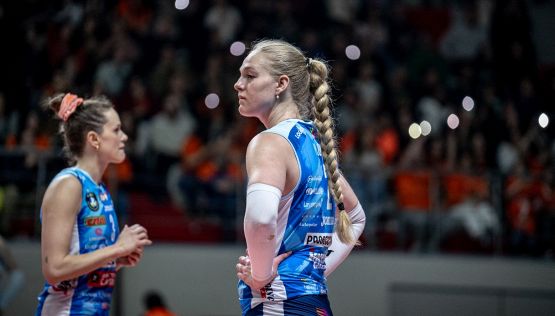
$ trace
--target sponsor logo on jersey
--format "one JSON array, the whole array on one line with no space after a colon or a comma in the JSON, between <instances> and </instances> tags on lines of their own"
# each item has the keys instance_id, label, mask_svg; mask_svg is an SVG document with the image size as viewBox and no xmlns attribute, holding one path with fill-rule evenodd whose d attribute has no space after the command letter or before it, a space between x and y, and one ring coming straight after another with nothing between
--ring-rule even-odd
<instances>
[{"instance_id":1,"label":"sponsor logo on jersey","mask_svg":"<svg viewBox=\"0 0 555 316\"><path fill-rule=\"evenodd\" d=\"M262 288L261 287L260 292L261 298L266 299L270 301L274 301L275 299L274 291L271 286L271 282L267 284Z\"/></svg>"},{"instance_id":2,"label":"sponsor logo on jersey","mask_svg":"<svg viewBox=\"0 0 555 316\"><path fill-rule=\"evenodd\" d=\"M308 233L305 238L304 244L307 245L311 245L324 247L328 247L331 245L332 241L332 234L328 233Z\"/></svg>"},{"instance_id":3,"label":"sponsor logo on jersey","mask_svg":"<svg viewBox=\"0 0 555 316\"><path fill-rule=\"evenodd\" d=\"M107 194L105 192L101 192L99 195L101 201L106 201L108 198Z\"/></svg>"},{"instance_id":4,"label":"sponsor logo on jersey","mask_svg":"<svg viewBox=\"0 0 555 316\"><path fill-rule=\"evenodd\" d=\"M315 223L310 223L302 222L298 225L301 227L315 227L318 225Z\"/></svg>"},{"instance_id":5,"label":"sponsor logo on jersey","mask_svg":"<svg viewBox=\"0 0 555 316\"><path fill-rule=\"evenodd\" d=\"M309 177L308 175L307 182L309 183L315 181L320 181L322 180L322 176L314 176L310 175Z\"/></svg>"},{"instance_id":6,"label":"sponsor logo on jersey","mask_svg":"<svg viewBox=\"0 0 555 316\"><path fill-rule=\"evenodd\" d=\"M306 291L313 292L317 292L319 290L317 285L315 284L304 284L303 287Z\"/></svg>"},{"instance_id":7,"label":"sponsor logo on jersey","mask_svg":"<svg viewBox=\"0 0 555 316\"><path fill-rule=\"evenodd\" d=\"M309 253L309 260L313 262L313 267L316 269L325 270L326 266L325 262L326 254L322 253L316 253L313 252Z\"/></svg>"},{"instance_id":8,"label":"sponsor logo on jersey","mask_svg":"<svg viewBox=\"0 0 555 316\"><path fill-rule=\"evenodd\" d=\"M100 249L105 247L106 243L105 239L102 237L91 237L93 238L89 238L87 242L85 244L84 249L89 250L93 250Z\"/></svg>"},{"instance_id":9,"label":"sponsor logo on jersey","mask_svg":"<svg viewBox=\"0 0 555 316\"><path fill-rule=\"evenodd\" d=\"M84 219L86 227L87 226L99 226L104 225L106 224L106 220L105 216L96 216L92 217L87 217Z\"/></svg>"},{"instance_id":10,"label":"sponsor logo on jersey","mask_svg":"<svg viewBox=\"0 0 555 316\"><path fill-rule=\"evenodd\" d=\"M113 204L106 204L108 205L104 205L104 210L105 212L109 212L114 210Z\"/></svg>"},{"instance_id":11,"label":"sponsor logo on jersey","mask_svg":"<svg viewBox=\"0 0 555 316\"><path fill-rule=\"evenodd\" d=\"M99 205L98 200L96 196L93 192L88 192L85 197L87 205L92 211L98 211L99 209Z\"/></svg>"},{"instance_id":12,"label":"sponsor logo on jersey","mask_svg":"<svg viewBox=\"0 0 555 316\"><path fill-rule=\"evenodd\" d=\"M318 187L320 188L307 188L305 191L306 195L312 195L316 194L318 195L322 195L323 193L324 192L322 187Z\"/></svg>"},{"instance_id":13,"label":"sponsor logo on jersey","mask_svg":"<svg viewBox=\"0 0 555 316\"><path fill-rule=\"evenodd\" d=\"M62 292L65 294L69 293L67 292L73 289L77 286L77 279L71 279L73 280L68 280L62 281L56 285L52 286L52 289L55 291Z\"/></svg>"},{"instance_id":14,"label":"sponsor logo on jersey","mask_svg":"<svg viewBox=\"0 0 555 316\"><path fill-rule=\"evenodd\" d=\"M323 216L322 219L321 226L333 226L335 223L335 217L333 216Z\"/></svg>"},{"instance_id":15,"label":"sponsor logo on jersey","mask_svg":"<svg viewBox=\"0 0 555 316\"><path fill-rule=\"evenodd\" d=\"M319 209L322 205L322 203L320 202L304 202L303 205L304 208L315 208Z\"/></svg>"},{"instance_id":16,"label":"sponsor logo on jersey","mask_svg":"<svg viewBox=\"0 0 555 316\"><path fill-rule=\"evenodd\" d=\"M113 287L115 282L116 273L112 271L97 270L88 274L87 283L88 286L93 288L106 287Z\"/></svg>"},{"instance_id":17,"label":"sponsor logo on jersey","mask_svg":"<svg viewBox=\"0 0 555 316\"><path fill-rule=\"evenodd\" d=\"M105 237L101 235L99 236L95 237L93 236L88 239L88 241L92 242L104 240L105 238ZM99 234L102 234L102 229L100 228L95 229L101 233Z\"/></svg>"},{"instance_id":18,"label":"sponsor logo on jersey","mask_svg":"<svg viewBox=\"0 0 555 316\"><path fill-rule=\"evenodd\" d=\"M297 126L297 130L295 134L295 138L300 139L301 135L302 137L303 131L299 128Z\"/></svg>"}]
</instances>

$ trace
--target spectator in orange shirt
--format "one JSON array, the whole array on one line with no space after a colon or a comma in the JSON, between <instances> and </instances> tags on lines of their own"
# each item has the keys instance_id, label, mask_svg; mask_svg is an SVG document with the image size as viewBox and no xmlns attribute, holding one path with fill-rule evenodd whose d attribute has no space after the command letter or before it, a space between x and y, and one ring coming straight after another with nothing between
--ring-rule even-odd
<instances>
[{"instance_id":1,"label":"spectator in orange shirt","mask_svg":"<svg viewBox=\"0 0 555 316\"><path fill-rule=\"evenodd\" d=\"M167 308L161 294L155 291L148 291L145 295L143 300L146 310L143 316L177 316Z\"/></svg>"}]
</instances>

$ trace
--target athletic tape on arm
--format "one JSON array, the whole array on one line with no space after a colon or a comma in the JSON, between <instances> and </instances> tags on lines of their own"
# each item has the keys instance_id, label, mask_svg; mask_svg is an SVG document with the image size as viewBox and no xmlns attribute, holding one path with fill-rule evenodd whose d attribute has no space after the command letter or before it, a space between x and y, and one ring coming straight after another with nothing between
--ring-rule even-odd
<instances>
[{"instance_id":1,"label":"athletic tape on arm","mask_svg":"<svg viewBox=\"0 0 555 316\"><path fill-rule=\"evenodd\" d=\"M354 246L354 244L345 244L340 241L339 237L336 232L334 232L332 241L332 245L328 248L331 252L326 258L326 266L325 275L327 276L331 274L346 258L349 254ZM351 230L352 234L355 240L358 240L364 228L366 219L364 211L360 203L347 213L352 223Z\"/></svg>"},{"instance_id":2,"label":"athletic tape on arm","mask_svg":"<svg viewBox=\"0 0 555 316\"><path fill-rule=\"evenodd\" d=\"M259 183L248 185L247 191L246 208L244 223L244 229L247 246L251 263L251 271L253 279L258 280L266 280L272 276L272 268L273 260L276 254L276 232L278 209L281 196L281 191L277 188L270 185Z\"/></svg>"}]
</instances>

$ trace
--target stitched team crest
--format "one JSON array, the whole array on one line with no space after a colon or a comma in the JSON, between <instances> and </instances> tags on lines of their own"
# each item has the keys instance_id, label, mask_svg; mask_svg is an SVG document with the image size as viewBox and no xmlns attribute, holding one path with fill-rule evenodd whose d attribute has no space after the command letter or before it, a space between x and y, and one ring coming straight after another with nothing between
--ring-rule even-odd
<instances>
[{"instance_id":1,"label":"stitched team crest","mask_svg":"<svg viewBox=\"0 0 555 316\"><path fill-rule=\"evenodd\" d=\"M88 192L86 195L86 202L88 206L91 210L96 211L99 209L99 205L98 200L96 196L93 192Z\"/></svg>"}]
</instances>

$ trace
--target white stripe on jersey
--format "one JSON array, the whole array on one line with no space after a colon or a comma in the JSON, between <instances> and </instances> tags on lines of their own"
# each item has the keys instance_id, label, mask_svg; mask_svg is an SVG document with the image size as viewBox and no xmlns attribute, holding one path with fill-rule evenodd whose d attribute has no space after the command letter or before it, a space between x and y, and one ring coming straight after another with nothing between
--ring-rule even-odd
<instances>
[{"instance_id":1,"label":"white stripe on jersey","mask_svg":"<svg viewBox=\"0 0 555 316\"><path fill-rule=\"evenodd\" d=\"M284 316L285 314L283 300L279 302L267 303L263 305L263 315L266 316Z\"/></svg>"},{"instance_id":2,"label":"white stripe on jersey","mask_svg":"<svg viewBox=\"0 0 555 316\"><path fill-rule=\"evenodd\" d=\"M70 315L72 301L74 289L68 290L68 293L71 292L71 294L67 295L62 292L53 292L51 287L49 293L44 302L41 312L41 316L66 316Z\"/></svg>"},{"instance_id":3,"label":"white stripe on jersey","mask_svg":"<svg viewBox=\"0 0 555 316\"><path fill-rule=\"evenodd\" d=\"M77 220L74 224L70 246L69 254L72 255L79 255L80 251L80 239L78 225Z\"/></svg>"},{"instance_id":4,"label":"white stripe on jersey","mask_svg":"<svg viewBox=\"0 0 555 316\"><path fill-rule=\"evenodd\" d=\"M287 299L287 295L286 291L285 286L279 276L278 276L270 283L270 287L266 289L266 298L261 298L261 291L252 291L253 297L251 301L251 308L253 308L259 304L270 301L275 302L282 301Z\"/></svg>"}]
</instances>

